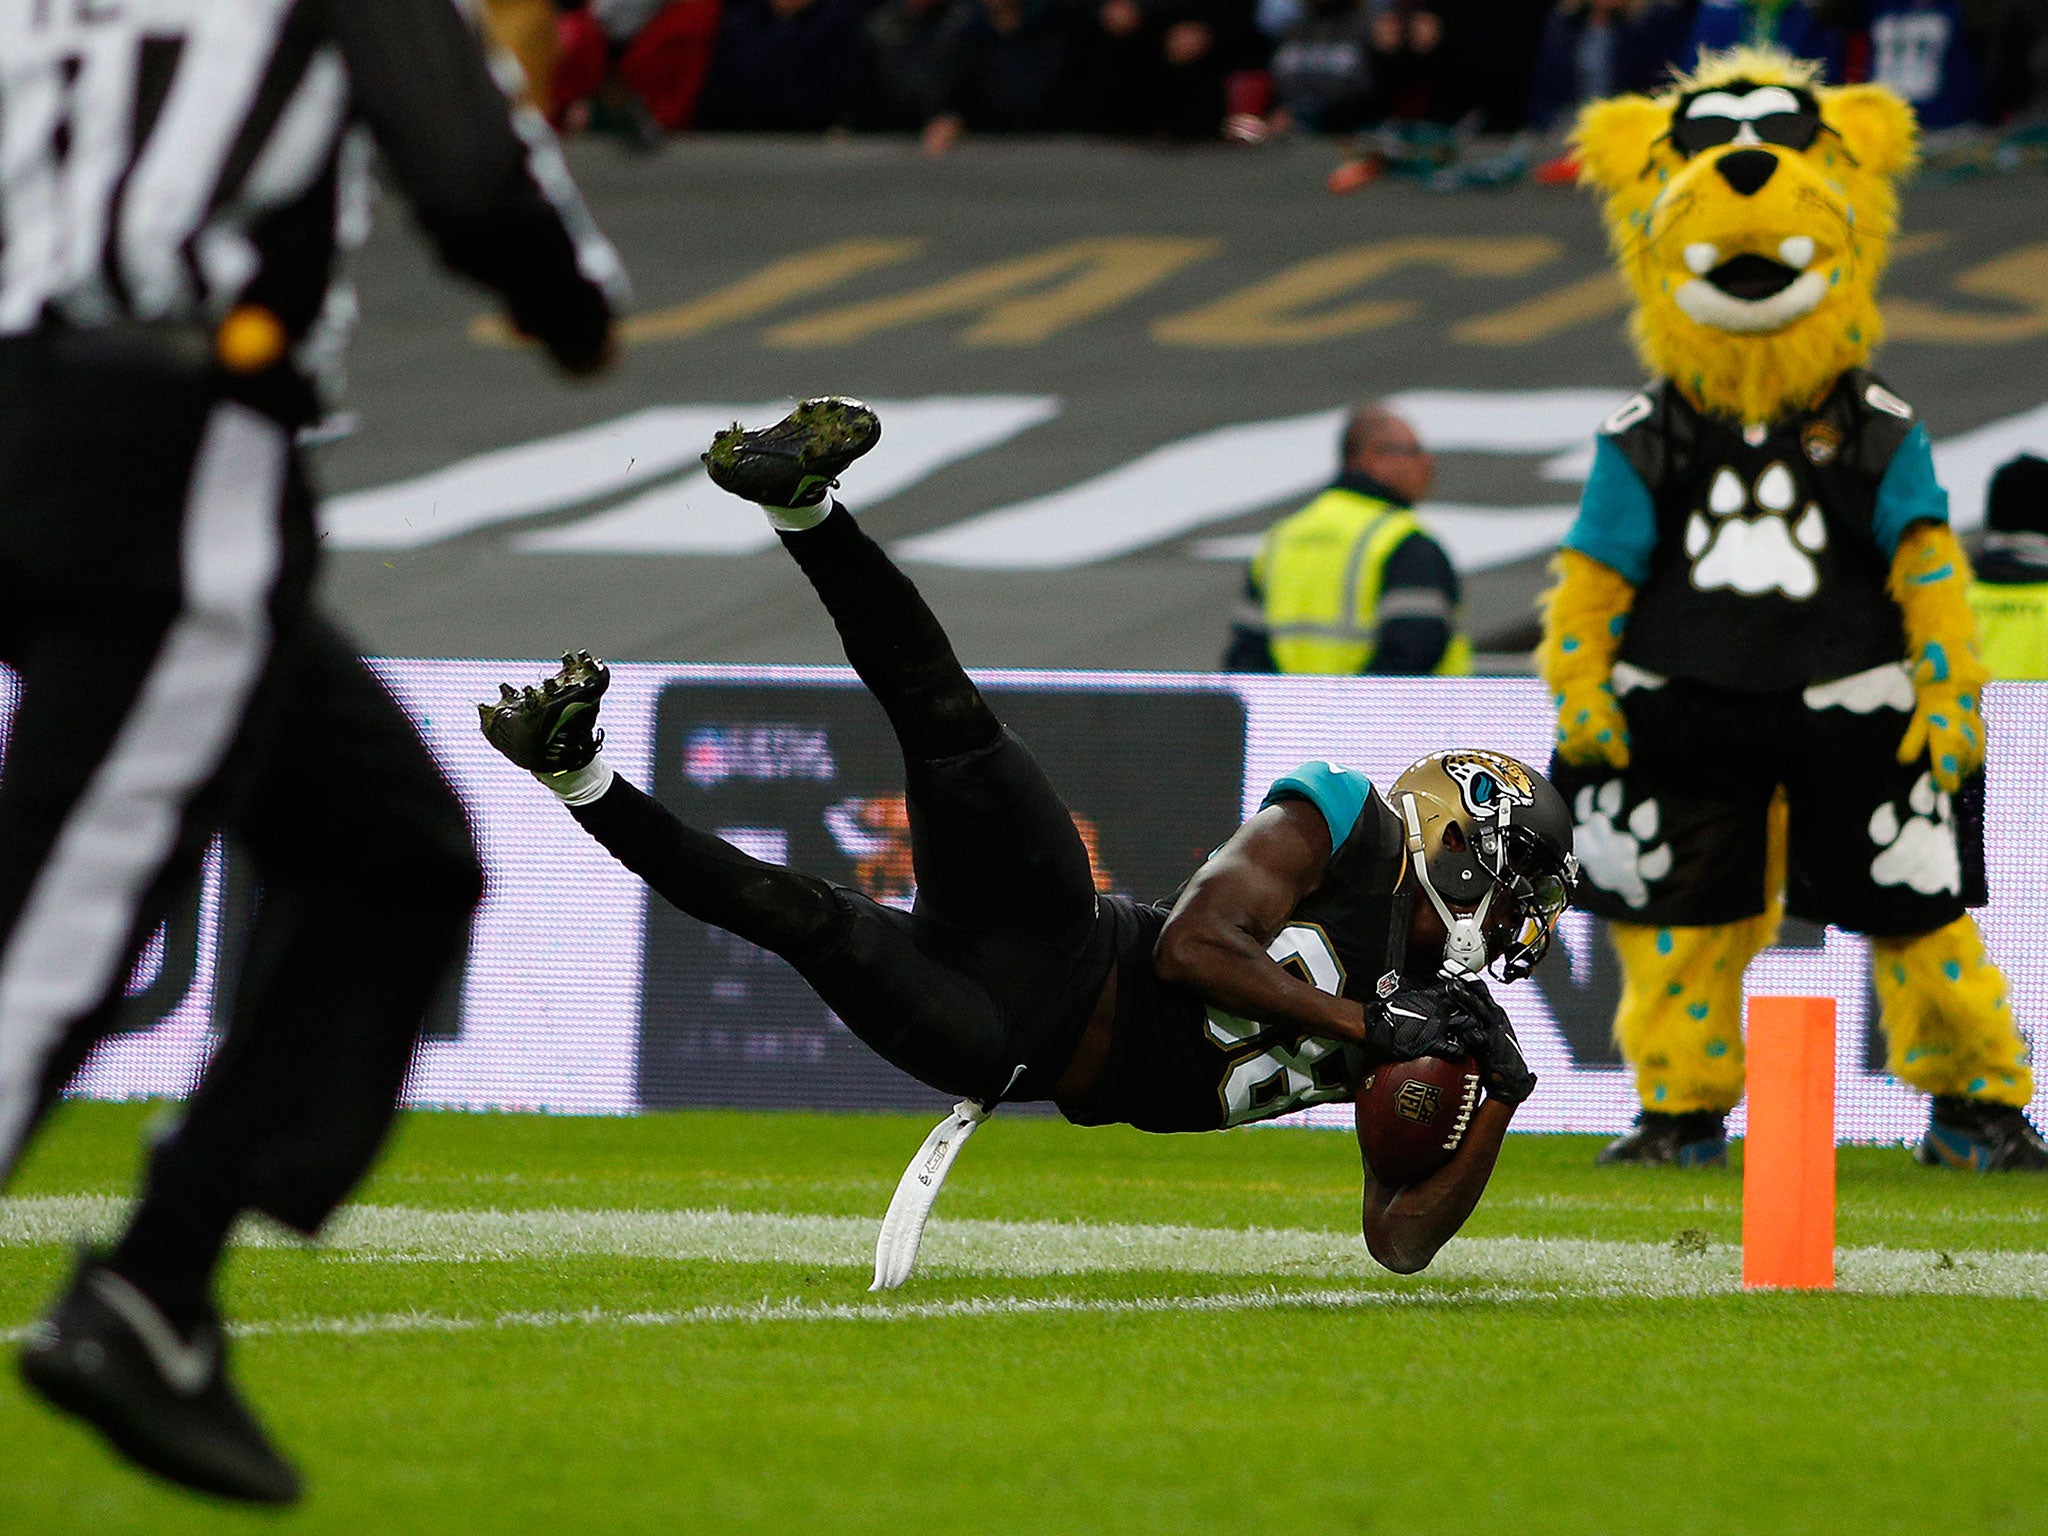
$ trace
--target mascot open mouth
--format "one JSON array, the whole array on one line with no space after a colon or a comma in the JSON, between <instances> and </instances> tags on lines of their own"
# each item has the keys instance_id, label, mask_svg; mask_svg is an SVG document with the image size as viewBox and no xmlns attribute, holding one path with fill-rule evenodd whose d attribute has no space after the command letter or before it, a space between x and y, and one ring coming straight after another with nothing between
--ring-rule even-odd
<instances>
[{"instance_id":1,"label":"mascot open mouth","mask_svg":"<svg viewBox=\"0 0 2048 1536\"><path fill-rule=\"evenodd\" d=\"M1705 281L1729 296L1746 301L1758 301L1768 299L1791 285L1799 275L1799 270L1764 256L1744 254L1720 263L1705 274Z\"/></svg>"},{"instance_id":2,"label":"mascot open mouth","mask_svg":"<svg viewBox=\"0 0 2048 1536\"><path fill-rule=\"evenodd\" d=\"M1821 273L1808 267L1817 252L1815 242L1807 236L1791 236L1780 242L1775 257L1749 251L1725 257L1717 246L1703 242L1688 245L1683 252L1685 265L1695 275L1672 295L1681 310L1695 322L1726 332L1755 333L1778 329L1810 313L1826 295L1828 283Z\"/></svg>"}]
</instances>

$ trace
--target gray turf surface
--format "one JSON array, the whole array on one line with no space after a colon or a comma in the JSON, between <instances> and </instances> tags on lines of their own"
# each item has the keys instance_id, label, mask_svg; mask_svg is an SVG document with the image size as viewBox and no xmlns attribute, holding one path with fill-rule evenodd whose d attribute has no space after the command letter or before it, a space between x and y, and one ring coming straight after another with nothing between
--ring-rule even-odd
<instances>
[{"instance_id":1,"label":"gray turf surface","mask_svg":"<svg viewBox=\"0 0 2048 1536\"><path fill-rule=\"evenodd\" d=\"M1335 157L1327 146L1184 150L1080 144L976 144L943 163L925 164L906 143L721 140L675 142L641 159L600 143L572 146L571 160L601 220L623 249L644 311L689 301L795 253L856 236L922 239L923 254L755 320L633 348L622 370L594 387L562 388L531 355L470 339L480 297L440 277L393 199L359 267L367 316L353 353L355 435L321 451L322 480L336 492L376 486L654 404L762 400L835 389L882 398L1012 393L1059 396L1058 418L940 470L874 510L868 525L890 541L1076 483L1174 439L1229 423L1307 412L1392 390L1631 386L1638 374L1616 318L1596 319L1520 345L1460 340L1457 326L1602 272L1606 264L1591 198L1562 188L1440 194L1398 183L1335 199L1320 184ZM545 555L515 550L510 535L585 515L588 505L413 548L332 552L326 590L367 650L392 654L536 656L576 643L621 660L836 662L834 638L800 579L776 550L736 557ZM1942 439L2048 402L2048 184L2020 177L1910 190L1907 229L1937 239L1900 262L1886 292L1977 317L1968 341L1898 340L1879 365ZM1190 536L1094 565L1041 573L924 569L919 575L971 665L1200 668L1214 663L1239 575L1231 563L1194 558ZM1029 345L972 345L962 339L972 316L903 326L848 345L769 346L772 325L856 301L880 299L1085 236L1164 235L1220 239L1221 248L1125 303ZM1419 237L1554 238L1560 254L1521 276L1469 277L1410 267L1332 301L1415 300L1413 318L1360 336L1285 346L1168 346L1151 338L1152 325L1322 254L1365 243ZM1507 508L1571 500L1576 487L1538 479L1540 456L1446 455L1437 498ZM1471 626L1483 644L1524 643L1543 561L1534 557L1473 576L1468 593ZM1954 291L1957 276L2024 247L2010 298ZM1253 531L1281 507L1200 529L1202 538Z\"/></svg>"}]
</instances>

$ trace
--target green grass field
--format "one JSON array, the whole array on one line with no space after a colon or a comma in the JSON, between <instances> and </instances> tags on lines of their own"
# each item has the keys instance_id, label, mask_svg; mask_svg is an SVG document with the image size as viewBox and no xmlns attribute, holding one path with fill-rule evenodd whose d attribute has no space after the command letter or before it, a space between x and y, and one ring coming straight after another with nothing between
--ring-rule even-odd
<instances>
[{"instance_id":1,"label":"green grass field","mask_svg":"<svg viewBox=\"0 0 2048 1536\"><path fill-rule=\"evenodd\" d=\"M145 1483L12 1384L0 1385L0 1531L105 1535L268 1528L359 1533L747 1532L888 1533L1496 1532L1514 1536L2040 1531L2048 1454L2048 1182L1917 1170L1901 1149L1847 1149L1841 1158L1841 1291L1829 1296L1738 1292L1739 1172L1594 1171L1591 1138L1512 1137L1486 1202L1428 1273L1404 1280L1374 1269L1358 1241L1356 1143L1341 1134L1281 1130L1176 1138L999 1118L961 1156L911 1283L885 1298L866 1293L875 1224L927 1121L906 1117L695 1113L627 1120L416 1114L330 1244L311 1250L253 1230L227 1275L243 1380L312 1485L305 1507L282 1517L231 1512ZM116 1218L150 1107L72 1104L44 1137L0 1211L0 1329L17 1335L65 1274L71 1238Z\"/></svg>"}]
</instances>

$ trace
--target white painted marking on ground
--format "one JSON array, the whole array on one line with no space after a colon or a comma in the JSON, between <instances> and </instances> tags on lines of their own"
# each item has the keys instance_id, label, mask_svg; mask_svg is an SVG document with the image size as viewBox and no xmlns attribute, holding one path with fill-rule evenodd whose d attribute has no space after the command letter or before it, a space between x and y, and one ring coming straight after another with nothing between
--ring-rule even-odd
<instances>
[{"instance_id":1,"label":"white painted marking on ground","mask_svg":"<svg viewBox=\"0 0 2048 1536\"><path fill-rule=\"evenodd\" d=\"M1401 1290L1325 1289L1293 1291L1267 1290L1215 1295L1113 1299L1084 1297L970 1298L927 1303L829 1304L790 1298L740 1305L712 1305L678 1310L624 1311L596 1308L568 1311L521 1311L473 1317L417 1312L297 1318L231 1323L228 1331L238 1338L317 1335L347 1337L416 1333L459 1333L507 1329L555 1329L571 1327L670 1328L725 1324L914 1321L1060 1315L1138 1315L1207 1314L1294 1309L1351 1309L1377 1307L1493 1305L1522 1300L1550 1299L1537 1293L1418 1288ZM28 1328L0 1330L0 1343L20 1342Z\"/></svg>"},{"instance_id":2,"label":"white painted marking on ground","mask_svg":"<svg viewBox=\"0 0 2048 1536\"><path fill-rule=\"evenodd\" d=\"M745 555L773 547L776 537L758 508L718 489L699 471L587 518L514 538L514 547L527 553ZM883 437L874 450L847 470L840 498L857 511L867 510L959 460L981 453L1059 414L1058 396L937 396L919 400L871 402L884 420ZM742 418L759 425L766 412Z\"/></svg>"},{"instance_id":3,"label":"white painted marking on ground","mask_svg":"<svg viewBox=\"0 0 2048 1536\"><path fill-rule=\"evenodd\" d=\"M1329 479L1333 445L1343 417L1341 410L1324 410L1302 416L1220 427L1158 448L1112 470L1050 495L998 508L899 543L895 552L906 560L970 569L1060 569L1104 561L1314 490Z\"/></svg>"},{"instance_id":4,"label":"white painted marking on ground","mask_svg":"<svg viewBox=\"0 0 2048 1536\"><path fill-rule=\"evenodd\" d=\"M574 1254L866 1270L871 1266L876 1219L720 1210L598 1210L456 1211L360 1205L346 1209L320 1247L343 1260L481 1262ZM1013 1278L1130 1272L1360 1279L1394 1287L1405 1285L1372 1262L1360 1238L1344 1232L1285 1229L1217 1229L1174 1225L934 1220L921 1257L921 1273ZM1430 1268L1429 1279L1561 1295L1691 1296L1739 1291L1739 1252L1722 1244L1697 1255L1675 1253L1667 1244L1570 1239L1476 1238L1454 1240ZM1877 1294L1965 1294L2048 1299L2048 1251L1976 1251L1945 1255L1929 1250L1858 1247L1837 1250L1840 1289ZM66 1246L81 1235L106 1234L120 1218L126 1203L103 1197L27 1197L0 1200L0 1246ZM241 1240L261 1248L302 1246L278 1228L250 1225Z\"/></svg>"},{"instance_id":5,"label":"white painted marking on ground","mask_svg":"<svg viewBox=\"0 0 2048 1536\"><path fill-rule=\"evenodd\" d=\"M616 494L694 464L713 434L736 418L759 419L787 404L691 405L649 408L586 428L481 454L415 478L327 499L320 513L326 546L337 549L406 549L424 546L492 525Z\"/></svg>"},{"instance_id":6,"label":"white painted marking on ground","mask_svg":"<svg viewBox=\"0 0 2048 1536\"><path fill-rule=\"evenodd\" d=\"M1229 425L1180 440L1062 491L987 512L902 542L896 552L908 560L973 569L1059 569L1107 560L1308 494L1327 484L1334 470L1343 408L1272 420ZM1577 444L1628 397L1624 391L1578 389L1518 391L1413 391L1388 399L1434 452L1551 453ZM1485 529L1471 523L1467 543L1474 552L1483 547Z\"/></svg>"}]
</instances>

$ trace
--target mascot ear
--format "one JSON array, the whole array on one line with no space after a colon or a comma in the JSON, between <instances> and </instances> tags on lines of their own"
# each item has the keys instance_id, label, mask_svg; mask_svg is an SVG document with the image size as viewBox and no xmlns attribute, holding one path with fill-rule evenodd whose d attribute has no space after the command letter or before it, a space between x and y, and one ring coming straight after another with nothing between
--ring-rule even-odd
<instances>
[{"instance_id":1,"label":"mascot ear","mask_svg":"<svg viewBox=\"0 0 2048 1536\"><path fill-rule=\"evenodd\" d=\"M1824 123L1838 134L1847 148L1865 170L1894 181L1910 168L1917 158L1918 126L1911 107L1892 90L1877 84L1863 84L1822 91L1820 101Z\"/></svg>"},{"instance_id":2,"label":"mascot ear","mask_svg":"<svg viewBox=\"0 0 2048 1536\"><path fill-rule=\"evenodd\" d=\"M1612 195L1634 185L1644 174L1656 143L1669 129L1672 109L1669 103L1660 103L1644 96L1629 94L1592 102L1581 111L1573 137L1582 164L1581 181Z\"/></svg>"}]
</instances>

